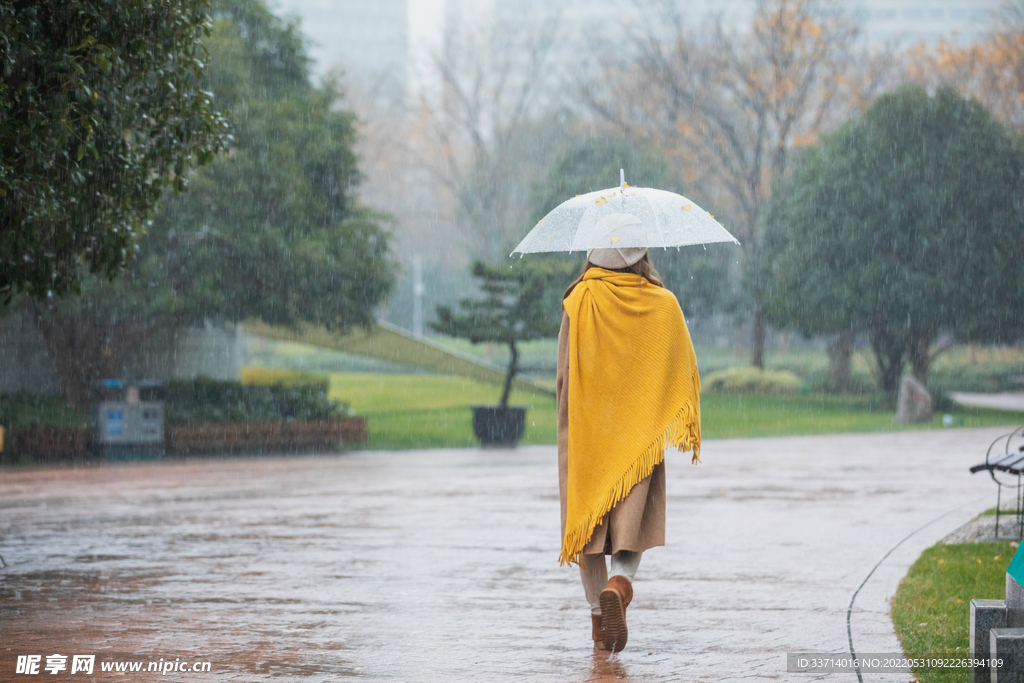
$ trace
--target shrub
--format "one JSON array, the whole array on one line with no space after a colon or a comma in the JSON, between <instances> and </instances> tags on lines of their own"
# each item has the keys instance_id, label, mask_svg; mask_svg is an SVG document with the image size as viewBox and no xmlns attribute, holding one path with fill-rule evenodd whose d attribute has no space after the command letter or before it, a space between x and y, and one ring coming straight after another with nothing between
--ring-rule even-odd
<instances>
[{"instance_id":1,"label":"shrub","mask_svg":"<svg viewBox=\"0 0 1024 683\"><path fill-rule=\"evenodd\" d=\"M348 405L328 398L328 381L323 381L300 384L243 384L239 382L221 381L200 378L195 380L170 382L165 385L164 397L167 423L220 422L258 422L288 420L311 420L346 417L352 414Z\"/></svg>"},{"instance_id":2,"label":"shrub","mask_svg":"<svg viewBox=\"0 0 1024 683\"><path fill-rule=\"evenodd\" d=\"M798 393L803 387L803 381L792 372L776 370L762 370L751 367L734 367L713 372L702 378L702 390L709 392L761 393L781 394Z\"/></svg>"},{"instance_id":3,"label":"shrub","mask_svg":"<svg viewBox=\"0 0 1024 683\"><path fill-rule=\"evenodd\" d=\"M10 429L40 425L67 428L87 429L90 423L88 411L69 406L63 397L40 396L24 393L0 395L0 423Z\"/></svg>"}]
</instances>

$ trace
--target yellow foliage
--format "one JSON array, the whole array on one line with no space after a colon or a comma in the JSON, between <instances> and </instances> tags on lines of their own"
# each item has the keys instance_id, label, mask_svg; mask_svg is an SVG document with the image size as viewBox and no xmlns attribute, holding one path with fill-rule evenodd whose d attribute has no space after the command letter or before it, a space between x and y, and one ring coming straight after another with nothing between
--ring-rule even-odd
<instances>
[{"instance_id":1,"label":"yellow foliage","mask_svg":"<svg viewBox=\"0 0 1024 683\"><path fill-rule=\"evenodd\" d=\"M975 97L1005 124L1018 128L1024 128L1024 70L1024 29L993 33L982 42L966 46L960 46L943 39L935 46L917 45L908 52L907 74L911 80L931 85L948 82L967 95Z\"/></svg>"},{"instance_id":2,"label":"yellow foliage","mask_svg":"<svg viewBox=\"0 0 1024 683\"><path fill-rule=\"evenodd\" d=\"M241 372L241 384L258 385L274 384L295 385L328 380L328 375L322 374L307 373L284 369L256 367L242 367Z\"/></svg>"},{"instance_id":3,"label":"yellow foliage","mask_svg":"<svg viewBox=\"0 0 1024 683\"><path fill-rule=\"evenodd\" d=\"M813 131L809 131L794 135L792 143L794 147L805 147L814 145L817 139L817 133Z\"/></svg>"},{"instance_id":4,"label":"yellow foliage","mask_svg":"<svg viewBox=\"0 0 1024 683\"><path fill-rule=\"evenodd\" d=\"M710 393L726 392L747 393L783 394L799 392L803 384L802 380L792 372L787 371L765 370L747 367L734 367L713 372L702 378L702 391Z\"/></svg>"}]
</instances>

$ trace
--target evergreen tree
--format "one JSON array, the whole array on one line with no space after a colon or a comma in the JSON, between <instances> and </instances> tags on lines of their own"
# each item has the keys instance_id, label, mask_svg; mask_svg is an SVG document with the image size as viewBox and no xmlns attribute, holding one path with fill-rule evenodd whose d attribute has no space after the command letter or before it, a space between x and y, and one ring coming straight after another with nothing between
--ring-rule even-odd
<instances>
[{"instance_id":1,"label":"evergreen tree","mask_svg":"<svg viewBox=\"0 0 1024 683\"><path fill-rule=\"evenodd\" d=\"M127 274L113 283L97 278L85 278L81 295L34 308L70 401L86 403L92 381L105 376L119 376L128 355L141 341L172 326L209 320L240 321L252 317L277 326L311 322L340 330L352 325L372 325L374 308L388 292L394 277L384 216L360 205L355 191L361 181L353 148L356 138L354 114L339 109L340 93L329 84L319 89L309 83L309 64L296 26L278 20L257 0L224 0L215 4L213 33L204 43L209 52L208 75L217 103L231 113L235 142L226 154L190 178L190 190L168 200L139 244L139 253Z\"/></svg>"},{"instance_id":2,"label":"evergreen tree","mask_svg":"<svg viewBox=\"0 0 1024 683\"><path fill-rule=\"evenodd\" d=\"M1024 333L1024 240L1020 239L1024 222L1024 155L1020 144L975 100L966 100L950 87L940 88L933 97L920 87L905 87L881 97L864 113L801 155L791 179L775 189L766 221L764 252L757 265L753 290L774 322L808 334L868 332L878 362L880 389L894 393L906 360L920 380L927 381L931 346L942 332L970 341L1010 341Z\"/></svg>"},{"instance_id":3,"label":"evergreen tree","mask_svg":"<svg viewBox=\"0 0 1024 683\"><path fill-rule=\"evenodd\" d=\"M85 271L112 278L131 266L139 238L168 186L184 190L188 168L211 161L229 140L225 117L215 108L204 80L206 55L199 41L210 33L211 19L206 0L168 0L161 2L86 0L42 0L32 3L0 1L0 299L8 302L20 291L42 300L75 292Z\"/></svg>"}]
</instances>

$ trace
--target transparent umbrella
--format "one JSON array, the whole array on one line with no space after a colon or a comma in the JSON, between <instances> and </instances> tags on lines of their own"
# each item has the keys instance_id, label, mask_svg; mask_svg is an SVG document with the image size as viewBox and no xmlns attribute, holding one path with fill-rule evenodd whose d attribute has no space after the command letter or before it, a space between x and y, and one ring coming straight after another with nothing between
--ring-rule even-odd
<instances>
[{"instance_id":1,"label":"transparent umbrella","mask_svg":"<svg viewBox=\"0 0 1024 683\"><path fill-rule=\"evenodd\" d=\"M740 243L713 216L682 195L651 188L630 187L625 183L624 174L620 169L621 186L577 196L562 203L543 218L518 245L511 254L560 251L588 251L595 248L628 247L672 247L723 242Z\"/></svg>"}]
</instances>

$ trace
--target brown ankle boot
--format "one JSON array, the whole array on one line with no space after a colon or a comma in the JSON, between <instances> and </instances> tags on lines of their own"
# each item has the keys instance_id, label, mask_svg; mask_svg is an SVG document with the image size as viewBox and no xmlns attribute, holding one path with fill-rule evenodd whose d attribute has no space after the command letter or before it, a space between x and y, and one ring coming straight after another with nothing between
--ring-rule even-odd
<instances>
[{"instance_id":1,"label":"brown ankle boot","mask_svg":"<svg viewBox=\"0 0 1024 683\"><path fill-rule=\"evenodd\" d=\"M626 620L626 608L632 600L632 585L625 577L616 575L610 578L606 587L599 596L601 610L603 643L608 650L619 652L625 647L628 636Z\"/></svg>"},{"instance_id":2,"label":"brown ankle boot","mask_svg":"<svg viewBox=\"0 0 1024 683\"><path fill-rule=\"evenodd\" d=\"M608 649L604 645L602 631L602 616L598 615L592 614L592 637L595 649L600 650L604 650Z\"/></svg>"}]
</instances>

